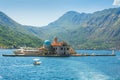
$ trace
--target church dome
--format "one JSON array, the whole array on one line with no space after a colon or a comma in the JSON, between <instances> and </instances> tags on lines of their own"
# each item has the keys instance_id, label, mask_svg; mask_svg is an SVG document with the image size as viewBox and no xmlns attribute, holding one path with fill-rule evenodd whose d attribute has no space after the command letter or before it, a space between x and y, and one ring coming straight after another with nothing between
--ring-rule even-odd
<instances>
[{"instance_id":1,"label":"church dome","mask_svg":"<svg viewBox=\"0 0 120 80\"><path fill-rule=\"evenodd\" d=\"M49 40L45 40L44 43L46 45L51 45L51 42Z\"/></svg>"}]
</instances>

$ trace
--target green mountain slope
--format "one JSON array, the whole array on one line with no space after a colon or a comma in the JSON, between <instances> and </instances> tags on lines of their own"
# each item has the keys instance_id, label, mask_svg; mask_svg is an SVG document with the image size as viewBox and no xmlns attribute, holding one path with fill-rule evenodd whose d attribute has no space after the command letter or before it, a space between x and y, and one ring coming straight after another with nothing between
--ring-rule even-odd
<instances>
[{"instance_id":1,"label":"green mountain slope","mask_svg":"<svg viewBox=\"0 0 120 80\"><path fill-rule=\"evenodd\" d=\"M51 39L56 36L60 38L63 40L68 41L74 48L79 49L108 49L115 48L120 49L120 8L112 8L110 9L106 9L102 11L98 11L91 14L81 13L76 12L74 11L70 11L65 14L57 20L56 21L51 23L47 26L40 28L39 31L41 31L41 34L37 34L39 35L39 37L46 39Z\"/></svg>"},{"instance_id":2,"label":"green mountain slope","mask_svg":"<svg viewBox=\"0 0 120 80\"><path fill-rule=\"evenodd\" d=\"M10 18L6 15L4 13L0 12L0 47L3 48L17 48L23 46L36 47L40 47L42 44L42 40L37 37L29 31L27 30L27 26L24 26L19 24Z\"/></svg>"},{"instance_id":3,"label":"green mountain slope","mask_svg":"<svg viewBox=\"0 0 120 80\"><path fill-rule=\"evenodd\" d=\"M40 39L44 40L46 39L50 39L52 41L54 37L58 37L61 40L63 40L67 42L77 49L111 49L113 48L120 49L120 8L110 8L112 9L107 9L100 11L95 12L90 14L84 13L79 13L74 11L70 11L66 13L57 20L53 22L46 26L42 27L36 27L20 25L4 14L5 13L0 12L0 28L2 32L0 34L0 45L14 46L14 45L18 46L25 45L31 46L35 46L40 45L38 44L42 42L41 41ZM28 43L33 43L33 45L31 45ZM3 40L8 40L6 41ZM41 38L39 39L37 38Z\"/></svg>"}]
</instances>

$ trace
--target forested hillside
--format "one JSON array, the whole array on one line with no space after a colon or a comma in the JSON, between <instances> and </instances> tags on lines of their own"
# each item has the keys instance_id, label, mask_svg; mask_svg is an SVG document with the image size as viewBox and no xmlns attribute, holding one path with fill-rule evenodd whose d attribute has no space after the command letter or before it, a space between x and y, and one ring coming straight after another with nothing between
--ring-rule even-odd
<instances>
[{"instance_id":1,"label":"forested hillside","mask_svg":"<svg viewBox=\"0 0 120 80\"><path fill-rule=\"evenodd\" d=\"M23 27L25 26L19 24L10 18L6 15L4 13L0 12L0 48L17 48L25 46L34 47L40 47L42 44L42 40L34 35L35 34L30 33L27 29L27 27Z\"/></svg>"},{"instance_id":2,"label":"forested hillside","mask_svg":"<svg viewBox=\"0 0 120 80\"><path fill-rule=\"evenodd\" d=\"M57 20L56 21L51 23L47 26L40 28L39 30L43 32L40 35L39 33L39 37L46 39L51 39L56 36L62 39L63 40L68 41L74 48L81 49L108 49L115 48L120 49L120 8L110 8L112 9L107 9L100 11L95 12L90 14L86 13L79 13L74 11L70 11L66 13Z\"/></svg>"},{"instance_id":3,"label":"forested hillside","mask_svg":"<svg viewBox=\"0 0 120 80\"><path fill-rule=\"evenodd\" d=\"M0 16L0 30L1 28L0 35L0 45L20 46L24 45L33 46L38 46L42 38L42 40L49 39L52 41L54 37L58 37L61 40L63 40L67 42L76 49L116 49L120 49L120 8L109 8L111 9L107 9L100 11L99 11L92 13L79 13L75 11L70 11L66 13L57 20L53 22L46 26L42 27L37 27L27 26L21 25L17 23L3 13L1 11ZM12 40L13 39L15 40Z\"/></svg>"}]
</instances>

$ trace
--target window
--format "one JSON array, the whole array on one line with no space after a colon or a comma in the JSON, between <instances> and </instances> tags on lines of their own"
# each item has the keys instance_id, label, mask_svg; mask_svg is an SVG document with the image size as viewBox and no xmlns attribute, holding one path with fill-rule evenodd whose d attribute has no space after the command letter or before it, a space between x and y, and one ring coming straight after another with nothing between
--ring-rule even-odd
<instances>
[{"instance_id":1,"label":"window","mask_svg":"<svg viewBox=\"0 0 120 80\"><path fill-rule=\"evenodd\" d=\"M63 48L60 49L63 50Z\"/></svg>"},{"instance_id":2,"label":"window","mask_svg":"<svg viewBox=\"0 0 120 80\"><path fill-rule=\"evenodd\" d=\"M53 50L57 50L57 48L53 48Z\"/></svg>"},{"instance_id":3,"label":"window","mask_svg":"<svg viewBox=\"0 0 120 80\"><path fill-rule=\"evenodd\" d=\"M69 50L69 48L66 49Z\"/></svg>"}]
</instances>

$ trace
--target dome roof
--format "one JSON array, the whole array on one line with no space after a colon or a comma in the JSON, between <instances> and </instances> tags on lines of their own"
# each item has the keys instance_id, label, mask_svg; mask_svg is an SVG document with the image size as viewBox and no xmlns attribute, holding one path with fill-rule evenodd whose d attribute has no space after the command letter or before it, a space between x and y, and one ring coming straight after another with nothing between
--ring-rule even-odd
<instances>
[{"instance_id":1,"label":"dome roof","mask_svg":"<svg viewBox=\"0 0 120 80\"><path fill-rule=\"evenodd\" d=\"M44 43L46 45L51 45L51 42L49 40L45 40Z\"/></svg>"}]
</instances>

